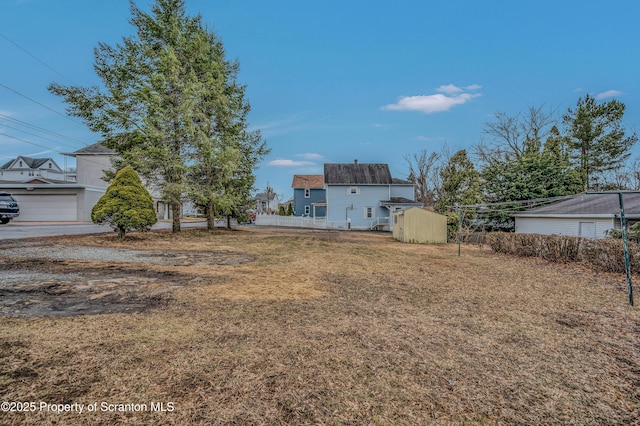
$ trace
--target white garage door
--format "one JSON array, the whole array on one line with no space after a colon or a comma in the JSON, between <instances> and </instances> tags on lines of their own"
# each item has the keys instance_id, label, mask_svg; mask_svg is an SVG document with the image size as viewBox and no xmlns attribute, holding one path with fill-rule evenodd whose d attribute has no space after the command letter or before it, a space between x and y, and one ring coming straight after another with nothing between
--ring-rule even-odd
<instances>
[{"instance_id":1,"label":"white garage door","mask_svg":"<svg viewBox=\"0 0 640 426\"><path fill-rule=\"evenodd\" d=\"M33 195L14 195L20 206L20 216L14 220L18 221L77 221L77 199L76 195Z\"/></svg>"}]
</instances>

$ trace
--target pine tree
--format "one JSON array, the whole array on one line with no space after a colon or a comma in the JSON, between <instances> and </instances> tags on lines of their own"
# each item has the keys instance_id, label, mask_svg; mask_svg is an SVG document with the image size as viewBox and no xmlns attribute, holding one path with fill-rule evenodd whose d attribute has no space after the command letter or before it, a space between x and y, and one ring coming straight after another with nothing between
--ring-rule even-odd
<instances>
[{"instance_id":1,"label":"pine tree","mask_svg":"<svg viewBox=\"0 0 640 426\"><path fill-rule=\"evenodd\" d=\"M225 212L235 211L246 201L255 181L253 172L259 160L268 152L258 132L248 132L246 120L250 105L244 100L244 87L236 83L238 63L226 61L221 43L215 35L204 28L200 16L190 17L186 15L184 0L156 0L147 14L131 3L132 23L136 30L136 35L124 38L123 43L111 47L101 42L95 50L95 69L103 88L50 85L49 90L63 97L69 107L69 113L83 119L90 129L102 135L104 145L115 150L121 159L119 164L131 165L148 183L157 185L163 200L171 205L174 232L180 232L181 203L191 193L193 198L204 199L205 206L224 207ZM230 168L224 162L233 156L236 150L240 158L231 179L226 171L221 176L219 170ZM195 163L195 169L188 168Z\"/></svg>"},{"instance_id":2,"label":"pine tree","mask_svg":"<svg viewBox=\"0 0 640 426\"><path fill-rule=\"evenodd\" d=\"M572 151L572 158L579 168L585 191L593 188L598 178L605 172L620 168L630 155L630 149L638 139L636 133L626 137L622 121L626 105L616 99L599 105L592 96L588 95L584 98L579 98L576 109L569 109L563 118L564 123L567 129L569 146Z\"/></svg>"},{"instance_id":3,"label":"pine tree","mask_svg":"<svg viewBox=\"0 0 640 426\"><path fill-rule=\"evenodd\" d=\"M133 230L142 231L148 231L157 221L152 198L142 184L138 174L130 167L126 167L118 171L105 193L93 207L91 217L93 222L99 224L107 224L116 230L120 240L124 239L126 232Z\"/></svg>"}]
</instances>

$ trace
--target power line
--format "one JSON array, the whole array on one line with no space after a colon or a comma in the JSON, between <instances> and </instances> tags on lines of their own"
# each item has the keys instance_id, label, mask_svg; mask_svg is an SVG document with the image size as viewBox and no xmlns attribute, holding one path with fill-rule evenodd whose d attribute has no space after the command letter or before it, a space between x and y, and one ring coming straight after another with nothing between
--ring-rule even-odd
<instances>
[{"instance_id":1,"label":"power line","mask_svg":"<svg viewBox=\"0 0 640 426\"><path fill-rule=\"evenodd\" d=\"M56 149L51 148L25 139L17 137L0 132L0 136L2 136L22 142L42 148L46 149L57 154L63 155L64 156L68 156L67 154L63 152ZM105 165L88 159L85 159L86 162L92 163L102 167Z\"/></svg>"},{"instance_id":2,"label":"power line","mask_svg":"<svg viewBox=\"0 0 640 426\"><path fill-rule=\"evenodd\" d=\"M0 31L0 36L2 37L27 54L47 68L56 74L66 79L67 81L72 82L71 79L70 79L50 66L42 60L21 46L16 42L1 32Z\"/></svg>"},{"instance_id":3,"label":"power line","mask_svg":"<svg viewBox=\"0 0 640 426\"><path fill-rule=\"evenodd\" d=\"M50 138L44 137L44 136L29 132L25 130L5 124L4 123L4 127L14 130L16 130L23 133L43 139L74 149L77 149L74 146L60 142Z\"/></svg>"},{"instance_id":4,"label":"power line","mask_svg":"<svg viewBox=\"0 0 640 426\"><path fill-rule=\"evenodd\" d=\"M33 99L10 87L0 83L0 86L32 102L69 120L79 125L84 126L83 124L73 119L67 115L59 112L45 105L40 102Z\"/></svg>"},{"instance_id":5,"label":"power line","mask_svg":"<svg viewBox=\"0 0 640 426\"><path fill-rule=\"evenodd\" d=\"M54 132L33 124L8 116L4 114L0 113L0 119L3 119L11 121L32 129L40 131L44 133L65 139L70 141L77 142L85 146L89 145L85 142Z\"/></svg>"}]
</instances>

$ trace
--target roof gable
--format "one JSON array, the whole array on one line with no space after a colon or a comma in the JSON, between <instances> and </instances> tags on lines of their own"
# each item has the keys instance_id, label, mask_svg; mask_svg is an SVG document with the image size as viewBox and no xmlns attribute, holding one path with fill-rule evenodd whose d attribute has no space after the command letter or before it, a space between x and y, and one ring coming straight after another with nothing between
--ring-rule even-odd
<instances>
[{"instance_id":1,"label":"roof gable","mask_svg":"<svg viewBox=\"0 0 640 426\"><path fill-rule=\"evenodd\" d=\"M352 163L344 164L324 164L324 181L327 185L332 184L359 185L391 185L393 181L387 164L360 164L356 162Z\"/></svg>"},{"instance_id":2,"label":"roof gable","mask_svg":"<svg viewBox=\"0 0 640 426\"><path fill-rule=\"evenodd\" d=\"M49 169L61 170L55 161L51 158L34 158L19 156L17 158L6 163L0 168L5 170L14 169L38 169L42 168ZM48 163L51 163L51 167L48 167Z\"/></svg>"},{"instance_id":3,"label":"roof gable","mask_svg":"<svg viewBox=\"0 0 640 426\"><path fill-rule=\"evenodd\" d=\"M106 147L99 142L85 147L73 152L71 155L115 155L116 151Z\"/></svg>"},{"instance_id":4,"label":"roof gable","mask_svg":"<svg viewBox=\"0 0 640 426\"><path fill-rule=\"evenodd\" d=\"M292 184L292 188L299 188L322 189L324 186L324 175L294 175Z\"/></svg>"}]
</instances>

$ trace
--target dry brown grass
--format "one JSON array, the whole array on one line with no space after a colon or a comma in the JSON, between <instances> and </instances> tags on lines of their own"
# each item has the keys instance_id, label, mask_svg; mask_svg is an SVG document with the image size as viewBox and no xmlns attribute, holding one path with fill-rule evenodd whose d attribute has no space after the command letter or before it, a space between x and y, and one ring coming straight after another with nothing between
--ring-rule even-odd
<instances>
[{"instance_id":1,"label":"dry brown grass","mask_svg":"<svg viewBox=\"0 0 640 426\"><path fill-rule=\"evenodd\" d=\"M624 275L597 274L571 266L505 256L466 245L459 259L456 246L405 245L384 234L247 229L234 231L133 234L123 244L111 236L74 237L73 243L111 247L227 253L251 257L250 263L209 265L204 262L182 266L146 265L144 270L161 272L184 285L160 306L139 314L112 314L55 318L0 318L0 392L4 401L147 403L154 401L174 401L176 410L170 413L99 413L92 414L0 413L0 424L114 424L126 421L137 424L382 424L632 424L640 422L640 315L626 303Z\"/></svg>"}]
</instances>

